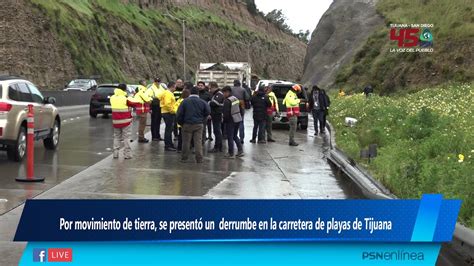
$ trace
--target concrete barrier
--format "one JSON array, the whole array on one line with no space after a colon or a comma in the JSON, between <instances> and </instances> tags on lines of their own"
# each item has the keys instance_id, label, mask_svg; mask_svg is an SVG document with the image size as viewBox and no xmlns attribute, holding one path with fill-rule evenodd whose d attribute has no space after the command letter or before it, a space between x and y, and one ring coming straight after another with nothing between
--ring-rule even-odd
<instances>
[{"instance_id":1,"label":"concrete barrier","mask_svg":"<svg viewBox=\"0 0 474 266\"><path fill-rule=\"evenodd\" d=\"M56 99L56 106L66 106L81 105L85 105L89 104L91 96L94 94L94 91L84 91L86 92L80 91L42 91L43 96L48 97L55 97Z\"/></svg>"},{"instance_id":2,"label":"concrete barrier","mask_svg":"<svg viewBox=\"0 0 474 266\"><path fill-rule=\"evenodd\" d=\"M396 199L397 197L393 194L379 182L371 176L352 159L348 157L345 153L338 149L336 143L335 130L329 122L327 124L327 129L329 133L330 151L327 159L347 175L368 199ZM474 263L474 230L468 228L458 223L457 222L452 242L448 244L466 263Z\"/></svg>"}]
</instances>

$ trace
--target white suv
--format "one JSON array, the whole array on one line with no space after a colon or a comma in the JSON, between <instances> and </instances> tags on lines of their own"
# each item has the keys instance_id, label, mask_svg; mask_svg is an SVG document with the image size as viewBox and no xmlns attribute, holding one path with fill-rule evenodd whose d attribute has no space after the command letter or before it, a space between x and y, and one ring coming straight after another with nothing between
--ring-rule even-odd
<instances>
[{"instance_id":1,"label":"white suv","mask_svg":"<svg viewBox=\"0 0 474 266\"><path fill-rule=\"evenodd\" d=\"M55 102L55 97L44 97L34 84L26 80L17 77L5 76L0 76L0 149L6 150L9 159L16 161L20 161L26 156L26 141L28 105L32 103L34 111L35 131L34 129L35 140L43 140L45 148L55 150L59 144L60 124L60 119L58 109L53 105Z\"/></svg>"}]
</instances>

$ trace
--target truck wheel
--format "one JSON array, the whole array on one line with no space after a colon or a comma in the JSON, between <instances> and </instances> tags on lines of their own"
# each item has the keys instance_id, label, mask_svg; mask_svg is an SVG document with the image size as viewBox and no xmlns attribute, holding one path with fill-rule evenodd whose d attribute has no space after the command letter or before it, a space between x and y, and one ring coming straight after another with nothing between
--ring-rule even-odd
<instances>
[{"instance_id":1,"label":"truck wheel","mask_svg":"<svg viewBox=\"0 0 474 266\"><path fill-rule=\"evenodd\" d=\"M18 162L22 161L26 154L27 144L27 140L26 127L22 126L21 126L16 142L14 145L9 145L7 148L7 155L10 160Z\"/></svg>"},{"instance_id":2,"label":"truck wheel","mask_svg":"<svg viewBox=\"0 0 474 266\"><path fill-rule=\"evenodd\" d=\"M49 150L55 150L59 144L60 128L58 120L55 120L54 126L53 126L51 135L43 141L44 147Z\"/></svg>"}]
</instances>

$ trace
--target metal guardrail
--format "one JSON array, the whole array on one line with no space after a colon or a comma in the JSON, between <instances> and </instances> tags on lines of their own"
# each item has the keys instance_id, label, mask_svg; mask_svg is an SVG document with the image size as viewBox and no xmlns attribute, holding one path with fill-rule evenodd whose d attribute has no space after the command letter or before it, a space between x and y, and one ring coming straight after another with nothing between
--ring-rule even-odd
<instances>
[{"instance_id":1,"label":"metal guardrail","mask_svg":"<svg viewBox=\"0 0 474 266\"><path fill-rule=\"evenodd\" d=\"M84 105L89 104L91 96L94 94L94 91L42 91L43 96L48 97L54 97L56 98L56 102L55 106L63 106Z\"/></svg>"},{"instance_id":2,"label":"metal guardrail","mask_svg":"<svg viewBox=\"0 0 474 266\"><path fill-rule=\"evenodd\" d=\"M335 131L331 124L328 121L327 126L330 137L330 145L331 149L329 153L328 159L346 174L358 187L367 198L372 199L397 199L395 195L391 194L389 190L371 176L353 160L350 158L343 152L337 148L336 143ZM457 222L455 229L452 242L448 244L463 258L464 261L470 263L474 263L474 230L468 228Z\"/></svg>"}]
</instances>

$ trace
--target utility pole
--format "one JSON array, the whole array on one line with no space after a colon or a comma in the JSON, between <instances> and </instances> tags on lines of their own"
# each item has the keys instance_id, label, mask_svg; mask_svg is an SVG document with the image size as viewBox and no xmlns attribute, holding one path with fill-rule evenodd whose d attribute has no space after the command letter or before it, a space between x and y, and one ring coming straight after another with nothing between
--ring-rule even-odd
<instances>
[{"instance_id":1,"label":"utility pole","mask_svg":"<svg viewBox=\"0 0 474 266\"><path fill-rule=\"evenodd\" d=\"M185 21L183 18L182 22L182 26L183 40L183 80L186 81L186 36Z\"/></svg>"}]
</instances>

